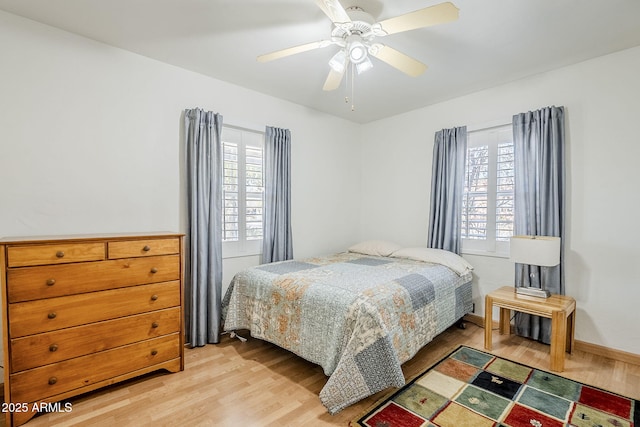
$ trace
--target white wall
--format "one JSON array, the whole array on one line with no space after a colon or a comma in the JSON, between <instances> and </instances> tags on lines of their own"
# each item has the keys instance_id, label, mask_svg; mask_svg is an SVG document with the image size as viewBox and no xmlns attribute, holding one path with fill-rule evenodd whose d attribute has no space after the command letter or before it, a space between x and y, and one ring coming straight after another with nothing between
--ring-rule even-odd
<instances>
[{"instance_id":1,"label":"white wall","mask_svg":"<svg viewBox=\"0 0 640 427\"><path fill-rule=\"evenodd\" d=\"M358 219L359 171L350 164L359 154L359 125L294 104L194 73L5 13L0 11L0 51L3 57L0 72L0 174L0 193L3 207L0 213L0 236L167 230L183 230L184 212L181 208L183 154L179 145L182 134L182 110L196 106L222 113L225 123L264 129L266 124L292 129L292 182L294 245L296 256L307 256L338 249L354 241ZM342 205L341 216L334 215L333 208Z\"/></svg>"},{"instance_id":2,"label":"white wall","mask_svg":"<svg viewBox=\"0 0 640 427\"><path fill-rule=\"evenodd\" d=\"M153 231L184 231L183 153L180 147L182 132L182 111L187 108L199 107L221 113L226 123L263 129L267 125L289 128L292 134L292 212L295 256L302 257L338 251L353 243L358 237L360 172L351 162L359 156L360 125L96 42L0 11L0 237L89 233ZM257 263L257 258L228 260L225 264L227 278L243 266Z\"/></svg>"},{"instance_id":3,"label":"white wall","mask_svg":"<svg viewBox=\"0 0 640 427\"><path fill-rule=\"evenodd\" d=\"M567 156L567 235L565 243L567 293L577 299L577 320L576 339L625 351L640 354L640 278L634 267L640 258L637 224L640 205L636 160L640 157L640 142L637 135L640 115L640 48L638 47L469 95L362 126L362 178L361 237L376 236L393 239L403 245L424 245L427 234L433 139L435 132L443 128L464 125L475 127L511 119L511 115L552 105L566 106ZM513 284L513 266L507 259L466 256L475 267L474 297L478 314L483 314L483 296L497 287Z\"/></svg>"}]
</instances>

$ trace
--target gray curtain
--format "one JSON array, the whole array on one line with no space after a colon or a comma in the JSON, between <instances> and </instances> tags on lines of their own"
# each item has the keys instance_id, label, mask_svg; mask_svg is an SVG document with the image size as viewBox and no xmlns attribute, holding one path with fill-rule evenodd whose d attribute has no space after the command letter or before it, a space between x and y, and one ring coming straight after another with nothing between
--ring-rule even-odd
<instances>
[{"instance_id":1,"label":"gray curtain","mask_svg":"<svg viewBox=\"0 0 640 427\"><path fill-rule=\"evenodd\" d=\"M552 106L537 111L524 113L513 116L513 122L515 182L515 207L514 230L516 235L540 235L561 237L560 265L554 267L544 267L515 264L516 285L542 287L553 293L564 294L564 258L563 254L565 229L565 153L564 108ZM550 343L551 320L517 312L516 317L516 333L545 343Z\"/></svg>"},{"instance_id":2,"label":"gray curtain","mask_svg":"<svg viewBox=\"0 0 640 427\"><path fill-rule=\"evenodd\" d=\"M289 130L266 126L265 138L264 162L265 178L264 229L262 263L267 263L292 259L293 255L291 224L291 135Z\"/></svg>"},{"instance_id":3,"label":"gray curtain","mask_svg":"<svg viewBox=\"0 0 640 427\"><path fill-rule=\"evenodd\" d=\"M197 109L189 109L184 111L184 136L186 157L188 221L185 279L185 291L187 307L187 341L193 346L202 346L208 343L218 343L221 329L221 306L222 262L221 248L222 236L222 207L223 159L221 137L222 115Z\"/></svg>"},{"instance_id":4,"label":"gray curtain","mask_svg":"<svg viewBox=\"0 0 640 427\"><path fill-rule=\"evenodd\" d=\"M462 202L467 144L467 133L466 126L449 129L444 129L436 133L434 142L432 172L430 209L428 237L428 247L433 248L444 249L459 254L461 253L461 224Z\"/></svg>"}]
</instances>

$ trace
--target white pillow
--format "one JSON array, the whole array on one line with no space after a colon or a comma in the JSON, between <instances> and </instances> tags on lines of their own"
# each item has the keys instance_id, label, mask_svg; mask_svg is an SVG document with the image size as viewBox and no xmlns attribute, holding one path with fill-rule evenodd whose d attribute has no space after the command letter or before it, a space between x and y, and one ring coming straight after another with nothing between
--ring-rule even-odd
<instances>
[{"instance_id":1,"label":"white pillow","mask_svg":"<svg viewBox=\"0 0 640 427\"><path fill-rule=\"evenodd\" d=\"M382 256L388 256L402 247L392 242L380 240L367 240L354 245L348 248L348 252L354 252L363 254L367 255Z\"/></svg>"},{"instance_id":2,"label":"white pillow","mask_svg":"<svg viewBox=\"0 0 640 427\"><path fill-rule=\"evenodd\" d=\"M452 252L440 249L421 247L415 247L413 248L404 248L396 251L391 254L391 257L403 258L439 264L446 266L461 276L473 270L473 266L460 256Z\"/></svg>"}]
</instances>

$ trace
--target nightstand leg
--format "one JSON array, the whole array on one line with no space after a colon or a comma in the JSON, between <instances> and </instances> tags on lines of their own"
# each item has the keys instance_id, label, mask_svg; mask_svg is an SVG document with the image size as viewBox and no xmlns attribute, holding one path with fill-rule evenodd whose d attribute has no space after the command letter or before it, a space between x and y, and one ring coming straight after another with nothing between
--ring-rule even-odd
<instances>
[{"instance_id":1,"label":"nightstand leg","mask_svg":"<svg viewBox=\"0 0 640 427\"><path fill-rule=\"evenodd\" d=\"M506 334L509 335L511 331L510 318L511 310L507 308L500 308L500 334L502 335Z\"/></svg>"},{"instance_id":2,"label":"nightstand leg","mask_svg":"<svg viewBox=\"0 0 640 427\"><path fill-rule=\"evenodd\" d=\"M574 346L575 328L575 310L571 312L571 313L567 319L567 333L566 352L572 354Z\"/></svg>"},{"instance_id":3,"label":"nightstand leg","mask_svg":"<svg viewBox=\"0 0 640 427\"><path fill-rule=\"evenodd\" d=\"M492 318L493 304L493 300L488 294L485 298L485 314L484 341L484 345L485 349L490 350L492 349L492 329L493 323Z\"/></svg>"},{"instance_id":4,"label":"nightstand leg","mask_svg":"<svg viewBox=\"0 0 640 427\"><path fill-rule=\"evenodd\" d=\"M550 347L551 359L550 368L552 371L561 372L564 370L564 366L565 350L567 342L567 326L568 320L565 311L554 311L552 314L551 339L551 349Z\"/></svg>"}]
</instances>

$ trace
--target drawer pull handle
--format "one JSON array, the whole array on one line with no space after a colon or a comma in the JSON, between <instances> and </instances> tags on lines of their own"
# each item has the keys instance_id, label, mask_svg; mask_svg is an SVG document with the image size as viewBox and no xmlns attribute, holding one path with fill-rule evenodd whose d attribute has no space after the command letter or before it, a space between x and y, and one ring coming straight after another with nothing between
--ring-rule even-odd
<instances>
[{"instance_id":1,"label":"drawer pull handle","mask_svg":"<svg viewBox=\"0 0 640 427\"><path fill-rule=\"evenodd\" d=\"M151 351L151 355L154 356L158 354L158 351L154 349L154 350Z\"/></svg>"},{"instance_id":2,"label":"drawer pull handle","mask_svg":"<svg viewBox=\"0 0 640 427\"><path fill-rule=\"evenodd\" d=\"M154 301L158 300L158 295L155 294L151 296L151 300Z\"/></svg>"},{"instance_id":3,"label":"drawer pull handle","mask_svg":"<svg viewBox=\"0 0 640 427\"><path fill-rule=\"evenodd\" d=\"M152 328L157 328L159 327L159 323L157 322L153 322L152 324Z\"/></svg>"},{"instance_id":4,"label":"drawer pull handle","mask_svg":"<svg viewBox=\"0 0 640 427\"><path fill-rule=\"evenodd\" d=\"M51 377L50 379L49 377L48 383L49 385L53 385L57 383L57 381L58 381L56 377Z\"/></svg>"},{"instance_id":5,"label":"drawer pull handle","mask_svg":"<svg viewBox=\"0 0 640 427\"><path fill-rule=\"evenodd\" d=\"M54 319L58 316L57 315L55 312L51 312L48 314L48 318L50 319Z\"/></svg>"},{"instance_id":6,"label":"drawer pull handle","mask_svg":"<svg viewBox=\"0 0 640 427\"><path fill-rule=\"evenodd\" d=\"M53 344L49 346L49 350L50 352L54 352L58 350L58 346L57 344Z\"/></svg>"},{"instance_id":7,"label":"drawer pull handle","mask_svg":"<svg viewBox=\"0 0 640 427\"><path fill-rule=\"evenodd\" d=\"M63 258L65 254L63 251L57 251L55 255L56 255L57 258Z\"/></svg>"},{"instance_id":8,"label":"drawer pull handle","mask_svg":"<svg viewBox=\"0 0 640 427\"><path fill-rule=\"evenodd\" d=\"M143 247L143 251L147 252L150 251L151 247L150 249L150 246L146 245Z\"/></svg>"},{"instance_id":9,"label":"drawer pull handle","mask_svg":"<svg viewBox=\"0 0 640 427\"><path fill-rule=\"evenodd\" d=\"M152 267L154 268L151 268L150 272L154 274L158 272L158 269L156 267Z\"/></svg>"},{"instance_id":10,"label":"drawer pull handle","mask_svg":"<svg viewBox=\"0 0 640 427\"><path fill-rule=\"evenodd\" d=\"M51 278L52 279L47 279L46 284L46 285L51 286L53 286L56 282L56 280Z\"/></svg>"}]
</instances>

